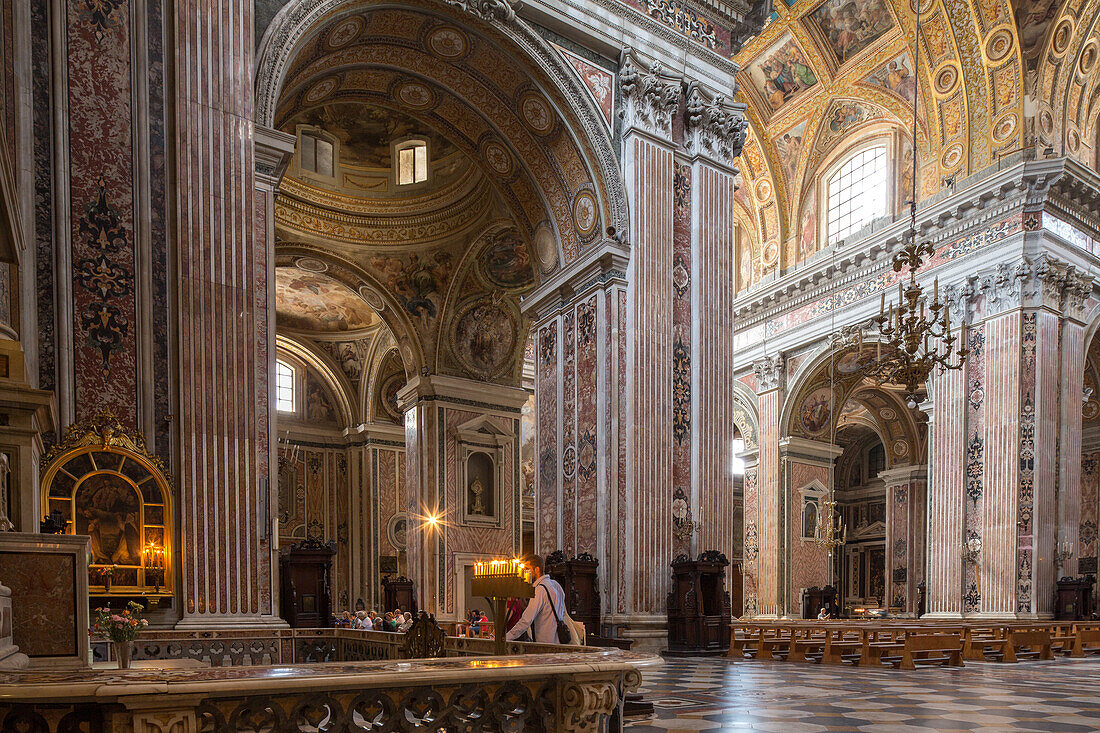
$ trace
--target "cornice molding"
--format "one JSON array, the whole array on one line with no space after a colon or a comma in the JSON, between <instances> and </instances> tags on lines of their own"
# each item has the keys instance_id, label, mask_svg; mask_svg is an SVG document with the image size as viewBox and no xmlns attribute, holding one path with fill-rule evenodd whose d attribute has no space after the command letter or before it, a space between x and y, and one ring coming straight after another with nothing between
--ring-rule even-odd
<instances>
[{"instance_id":1,"label":"cornice molding","mask_svg":"<svg viewBox=\"0 0 1100 733\"><path fill-rule=\"evenodd\" d=\"M534 291L523 298L520 306L522 313L540 323L565 308L585 297L595 288L612 284L626 285L630 251L628 245L621 239L607 238L585 252L567 268L560 271L545 281Z\"/></svg>"}]
</instances>

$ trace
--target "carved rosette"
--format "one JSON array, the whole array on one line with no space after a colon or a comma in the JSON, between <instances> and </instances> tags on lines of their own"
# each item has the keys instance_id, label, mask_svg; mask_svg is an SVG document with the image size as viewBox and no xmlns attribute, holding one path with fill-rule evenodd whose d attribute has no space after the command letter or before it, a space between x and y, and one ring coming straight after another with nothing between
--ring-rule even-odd
<instances>
[{"instance_id":1,"label":"carved rosette","mask_svg":"<svg viewBox=\"0 0 1100 733\"><path fill-rule=\"evenodd\" d=\"M625 48L621 54L619 78L621 95L623 102L620 112L624 122L624 130L628 132L632 128L667 139L671 139L673 115L678 108L683 84L681 78L667 72L659 62L644 63L631 48Z\"/></svg>"},{"instance_id":2,"label":"carved rosette","mask_svg":"<svg viewBox=\"0 0 1100 733\"><path fill-rule=\"evenodd\" d=\"M688 151L695 155L709 157L713 162L732 169L734 160L741 154L747 132L747 124L743 116L743 111L728 104L724 96L720 94L711 94L696 82L688 82L685 87L686 101L686 132L685 145Z\"/></svg>"},{"instance_id":3,"label":"carved rosette","mask_svg":"<svg viewBox=\"0 0 1100 733\"><path fill-rule=\"evenodd\" d=\"M758 394L782 388L785 378L785 361L782 355L778 354L773 356L766 356L752 363L757 383L757 390Z\"/></svg>"}]
</instances>

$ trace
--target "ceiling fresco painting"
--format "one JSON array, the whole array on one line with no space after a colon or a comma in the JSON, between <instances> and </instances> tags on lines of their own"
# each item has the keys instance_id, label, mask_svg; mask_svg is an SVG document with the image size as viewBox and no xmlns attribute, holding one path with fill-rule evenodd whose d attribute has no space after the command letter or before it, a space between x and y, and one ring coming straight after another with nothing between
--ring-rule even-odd
<instances>
[{"instance_id":1,"label":"ceiling fresco painting","mask_svg":"<svg viewBox=\"0 0 1100 733\"><path fill-rule=\"evenodd\" d=\"M356 331L367 328L378 323L378 317L360 296L341 283L321 274L288 267L277 267L275 275L277 324L282 327L305 331L332 332Z\"/></svg>"},{"instance_id":2,"label":"ceiling fresco painting","mask_svg":"<svg viewBox=\"0 0 1100 733\"><path fill-rule=\"evenodd\" d=\"M814 71L803 52L791 37L785 36L768 49L750 68L749 74L755 88L772 111L777 111L802 92L813 87L818 81Z\"/></svg>"},{"instance_id":3,"label":"ceiling fresco painting","mask_svg":"<svg viewBox=\"0 0 1100 733\"><path fill-rule=\"evenodd\" d=\"M734 204L745 206L738 220L749 240L761 245L752 269L759 276L773 269L766 257L769 241L779 239L782 255L775 266L784 271L821 248L808 237L819 226L821 201L811 194L834 153L856 145L867 134L894 129L901 139L911 139L916 98L918 171L916 185L921 199L936 194L946 183L976 173L1030 144L1040 150L1047 145L1088 165L1095 165L1100 103L1100 43L1094 23L1079 29L1075 18L1100 12L1099 0L1020 0L921 0L920 62L916 64L915 0L815 0L774 6L774 18L732 58L741 68L739 98L746 103L750 131L741 168L743 192ZM891 158L899 169L892 196L900 216L914 189L912 169L913 150L908 142L896 149ZM1031 84L1038 110L1029 117L1022 103ZM1038 74L1025 79L1025 69L1037 68Z\"/></svg>"},{"instance_id":4,"label":"ceiling fresco painting","mask_svg":"<svg viewBox=\"0 0 1100 733\"><path fill-rule=\"evenodd\" d=\"M811 17L833 55L838 65L842 65L880 39L896 25L885 0L827 0L812 12Z\"/></svg>"}]
</instances>

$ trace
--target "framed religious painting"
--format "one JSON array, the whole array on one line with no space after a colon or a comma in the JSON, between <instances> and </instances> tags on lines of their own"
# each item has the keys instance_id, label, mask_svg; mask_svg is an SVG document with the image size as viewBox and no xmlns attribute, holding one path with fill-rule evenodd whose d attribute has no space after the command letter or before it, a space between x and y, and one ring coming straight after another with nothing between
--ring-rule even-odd
<instances>
[{"instance_id":1,"label":"framed religious painting","mask_svg":"<svg viewBox=\"0 0 1100 733\"><path fill-rule=\"evenodd\" d=\"M139 596L158 601L171 597L173 584L172 507L170 482L159 458L148 451L141 436L130 432L111 413L102 413L92 420L70 427L63 441L51 449L43 458L42 485L43 509L45 514L61 514L65 533L90 537L89 589L92 596Z\"/></svg>"}]
</instances>

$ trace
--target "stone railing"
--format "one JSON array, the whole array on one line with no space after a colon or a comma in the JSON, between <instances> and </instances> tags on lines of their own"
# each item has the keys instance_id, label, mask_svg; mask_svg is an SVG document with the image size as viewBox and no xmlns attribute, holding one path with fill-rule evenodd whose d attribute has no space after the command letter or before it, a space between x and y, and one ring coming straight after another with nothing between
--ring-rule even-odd
<instances>
[{"instance_id":1,"label":"stone railing","mask_svg":"<svg viewBox=\"0 0 1100 733\"><path fill-rule=\"evenodd\" d=\"M179 659L192 659L214 667L389 660L401 659L404 634L348 629L325 628L321 629L216 629L188 632L166 630L144 632L134 645L133 656L134 660ZM444 647L447 657L474 656L493 656L495 642L491 639L460 637L446 637ZM523 642L510 642L506 646L508 655L544 654L548 653L598 651L595 647L571 647ZM108 642L93 642L93 661L108 661L113 658Z\"/></svg>"},{"instance_id":2,"label":"stone railing","mask_svg":"<svg viewBox=\"0 0 1100 733\"><path fill-rule=\"evenodd\" d=\"M617 650L569 650L550 654L533 654L516 657L470 658L170 669L29 671L0 674L0 729L39 733L66 733L74 730L173 733L208 731L213 733L399 731L620 731L623 694L641 683L637 666L654 660L651 656ZM353 644L377 642L334 633L333 638ZM381 640L373 650L390 649L390 643Z\"/></svg>"}]
</instances>

